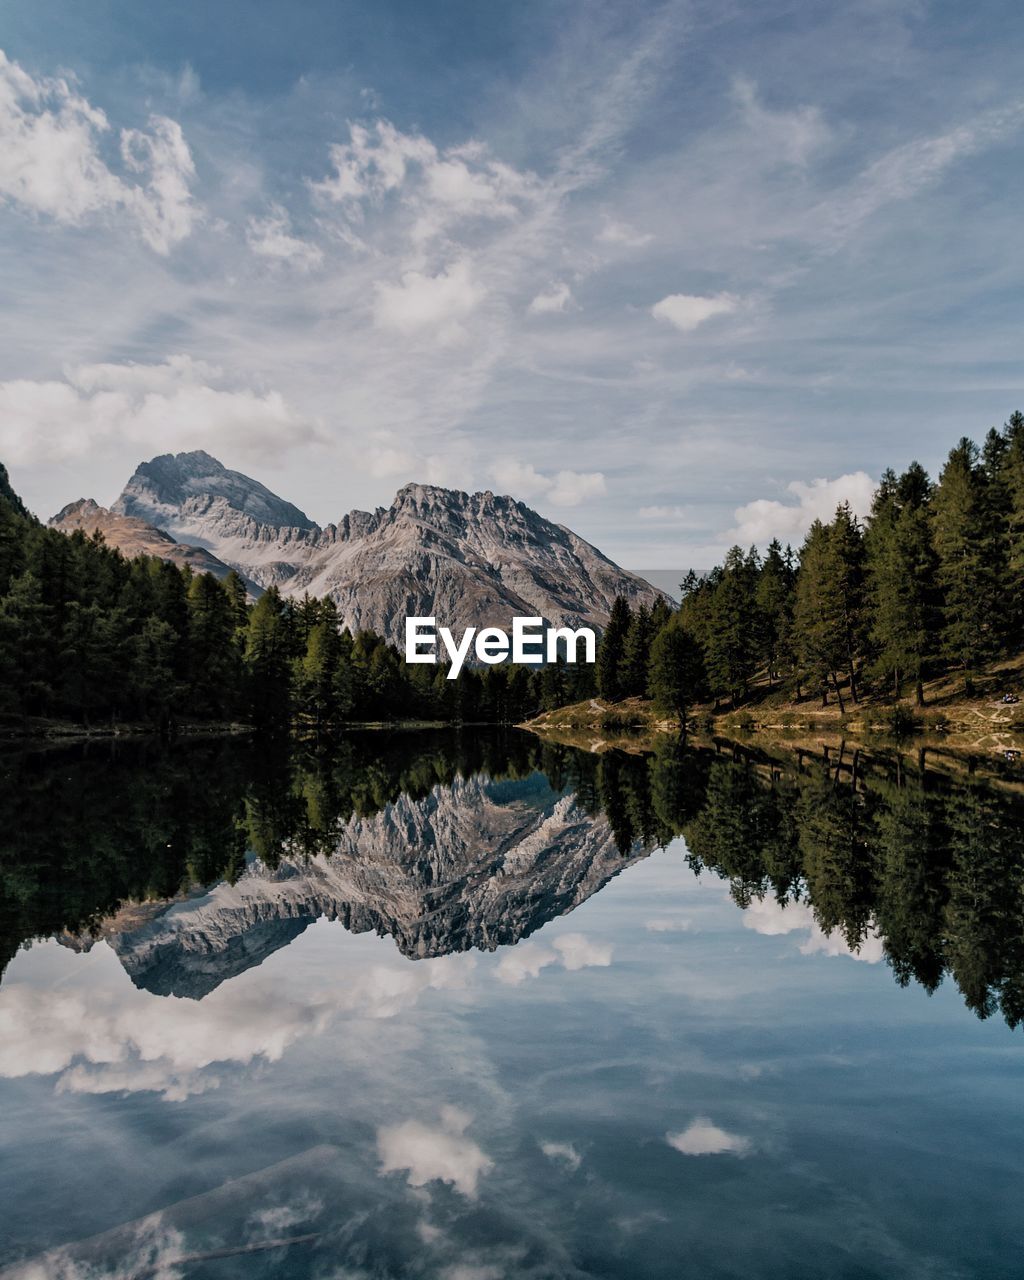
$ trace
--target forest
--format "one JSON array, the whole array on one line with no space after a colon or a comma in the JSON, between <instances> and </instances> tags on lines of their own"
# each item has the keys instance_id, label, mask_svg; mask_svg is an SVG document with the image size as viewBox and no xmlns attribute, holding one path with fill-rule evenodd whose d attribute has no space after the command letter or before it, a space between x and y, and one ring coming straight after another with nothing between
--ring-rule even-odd
<instances>
[{"instance_id":1,"label":"forest","mask_svg":"<svg viewBox=\"0 0 1024 1280\"><path fill-rule=\"evenodd\" d=\"M966 436L951 450L936 483L916 461L900 473L885 471L864 523L843 503L828 524L816 519L797 553L774 540L763 554L733 546L721 564L705 575L691 571L681 585L681 606L671 617L657 617L617 601L597 654L597 684L604 698L651 697L665 710L681 717L697 703L741 705L754 689L783 691L793 698L820 697L823 706L834 698L841 712L869 691L897 700L909 692L923 706L925 680L945 672L962 673L964 692L970 697L973 680L992 662L1020 651L1024 616L1024 415L1016 411L1001 430L991 429L980 448Z\"/></svg>"},{"instance_id":2,"label":"forest","mask_svg":"<svg viewBox=\"0 0 1024 1280\"><path fill-rule=\"evenodd\" d=\"M100 539L48 529L27 512L0 465L0 724L14 725L37 718L63 720L94 727L110 722L143 724L167 732L179 725L242 723L269 732L297 729L319 735L350 723L401 720L509 723L592 694L592 666L558 664L540 669L502 664L481 670L466 668L455 681L446 680L448 666L407 665L400 651L372 632L351 633L341 626L331 599L285 600L274 587L250 602L241 578L233 572L222 580L150 557L128 559Z\"/></svg>"},{"instance_id":3,"label":"forest","mask_svg":"<svg viewBox=\"0 0 1024 1280\"><path fill-rule=\"evenodd\" d=\"M89 725L135 722L168 731L178 724L241 722L269 732L297 729L321 736L351 723L406 720L507 724L600 694L607 701L647 697L682 723L697 704L740 706L757 690L836 702L841 713L868 692L899 699L909 692L923 705L925 681L944 672L961 673L967 696L977 675L997 659L1020 652L1024 605L1024 415L1016 411L1001 430L991 429L981 447L965 437L952 449L935 483L916 461L900 473L885 471L865 522L841 504L830 522L815 520L797 552L773 540L764 553L734 547L710 573L691 570L681 585L681 605L631 609L616 599L593 664L469 667L449 682L447 666L407 665L399 650L371 632L349 633L330 599L285 599L272 587L253 603L236 573L221 580L146 557L129 560L99 539L47 529L26 511L0 465L0 725L47 717Z\"/></svg>"}]
</instances>

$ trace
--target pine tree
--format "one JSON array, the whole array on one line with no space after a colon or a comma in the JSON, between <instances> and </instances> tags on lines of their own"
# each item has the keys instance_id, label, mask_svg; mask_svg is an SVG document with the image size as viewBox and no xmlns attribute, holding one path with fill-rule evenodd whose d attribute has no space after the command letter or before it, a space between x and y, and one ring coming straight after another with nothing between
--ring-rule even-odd
<instances>
[{"instance_id":1,"label":"pine tree","mask_svg":"<svg viewBox=\"0 0 1024 1280\"><path fill-rule=\"evenodd\" d=\"M624 597L618 596L614 601L608 624L601 638L597 653L596 672L598 691L603 698L615 702L626 696L625 691L624 667L625 647L632 617L630 608Z\"/></svg>"},{"instance_id":2,"label":"pine tree","mask_svg":"<svg viewBox=\"0 0 1024 1280\"><path fill-rule=\"evenodd\" d=\"M262 728L278 730L288 725L291 713L291 663L290 644L281 598L276 587L271 587L255 604L249 616L244 656L247 680L248 706L253 722Z\"/></svg>"},{"instance_id":3,"label":"pine tree","mask_svg":"<svg viewBox=\"0 0 1024 1280\"><path fill-rule=\"evenodd\" d=\"M886 473L874 501L866 539L867 567L867 600L870 618L869 636L874 655L872 671L890 685L896 699L901 696L903 684L908 679L914 682L918 705L923 704L923 672L930 650L934 619L933 603L935 567L928 503L932 490L925 471L915 462L898 482L892 471Z\"/></svg>"},{"instance_id":4,"label":"pine tree","mask_svg":"<svg viewBox=\"0 0 1024 1280\"><path fill-rule=\"evenodd\" d=\"M793 627L798 673L801 679L816 682L821 691L822 705L827 705L829 680L834 687L842 712L844 708L838 673L843 670L847 657L846 613L830 529L819 520L815 520L807 535L800 554L800 568L797 576Z\"/></svg>"},{"instance_id":5,"label":"pine tree","mask_svg":"<svg viewBox=\"0 0 1024 1280\"><path fill-rule=\"evenodd\" d=\"M12 708L30 715L45 715L50 709L54 694L50 676L50 655L53 631L52 610L44 601L40 581L31 570L27 570L13 579L7 593L0 603L0 689L4 698Z\"/></svg>"},{"instance_id":6,"label":"pine tree","mask_svg":"<svg viewBox=\"0 0 1024 1280\"><path fill-rule=\"evenodd\" d=\"M976 444L964 437L948 456L932 502L934 547L937 557L937 581L942 593L941 652L950 664L968 673L969 678L998 647L992 613L999 595L987 559L985 481Z\"/></svg>"},{"instance_id":7,"label":"pine tree","mask_svg":"<svg viewBox=\"0 0 1024 1280\"><path fill-rule=\"evenodd\" d=\"M793 596L795 574L790 554L788 558L778 539L772 539L757 577L754 600L756 608L756 663L764 667L768 676L769 687L779 678L786 664L791 640Z\"/></svg>"},{"instance_id":8,"label":"pine tree","mask_svg":"<svg viewBox=\"0 0 1024 1280\"><path fill-rule=\"evenodd\" d=\"M707 683L702 645L681 623L671 623L660 631L653 642L650 661L649 684L652 697L658 709L677 718L681 729L685 730L688 710L705 695Z\"/></svg>"},{"instance_id":9,"label":"pine tree","mask_svg":"<svg viewBox=\"0 0 1024 1280\"><path fill-rule=\"evenodd\" d=\"M190 710L200 715L225 716L234 712L240 679L235 640L236 617L231 598L220 581L211 574L202 573L193 577L188 589L188 698Z\"/></svg>"},{"instance_id":10,"label":"pine tree","mask_svg":"<svg viewBox=\"0 0 1024 1280\"><path fill-rule=\"evenodd\" d=\"M625 697L645 697L647 693L647 672L654 629L651 614L646 605L641 603L631 619L624 646L622 668L622 684Z\"/></svg>"},{"instance_id":11,"label":"pine tree","mask_svg":"<svg viewBox=\"0 0 1024 1280\"><path fill-rule=\"evenodd\" d=\"M336 624L325 620L314 624L308 633L305 654L298 666L296 690L299 707L312 723L315 732L319 735L332 725L338 717L338 667L341 651L341 643Z\"/></svg>"},{"instance_id":12,"label":"pine tree","mask_svg":"<svg viewBox=\"0 0 1024 1280\"><path fill-rule=\"evenodd\" d=\"M759 566L744 556L739 547L733 547L726 556L719 579L712 589L702 638L710 691L715 701L727 696L735 707L740 697L746 693L748 684L754 670L755 642L754 586ZM683 623L688 622L684 612Z\"/></svg>"}]
</instances>

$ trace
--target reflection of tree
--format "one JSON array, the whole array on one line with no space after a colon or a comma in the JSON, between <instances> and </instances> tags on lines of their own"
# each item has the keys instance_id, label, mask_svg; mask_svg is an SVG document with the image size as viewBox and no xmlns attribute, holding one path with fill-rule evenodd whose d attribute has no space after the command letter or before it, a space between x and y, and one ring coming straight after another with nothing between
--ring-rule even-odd
<instances>
[{"instance_id":1,"label":"reflection of tree","mask_svg":"<svg viewBox=\"0 0 1024 1280\"><path fill-rule=\"evenodd\" d=\"M940 812L927 796L919 779L911 779L905 786L883 785L874 815L877 886L874 907L875 922L886 943L888 957L898 982L905 987L913 978L931 993L939 986L945 969L943 910L948 893L948 861Z\"/></svg>"},{"instance_id":2,"label":"reflection of tree","mask_svg":"<svg viewBox=\"0 0 1024 1280\"><path fill-rule=\"evenodd\" d=\"M799 845L809 897L821 926L827 934L839 929L852 949L859 947L866 936L871 918L875 887L873 861L868 853L866 804L863 796L851 786L837 782L827 771L814 769L800 789L795 811Z\"/></svg>"},{"instance_id":3,"label":"reflection of tree","mask_svg":"<svg viewBox=\"0 0 1024 1280\"><path fill-rule=\"evenodd\" d=\"M1014 1026L1022 1019L1021 986L1024 975L1024 950L1021 945L1022 884L1019 817L1016 822L992 794L972 785L951 794L946 801L950 860L949 895L945 912L949 967L968 1006L985 1018L1002 1006L1004 1015Z\"/></svg>"},{"instance_id":4,"label":"reflection of tree","mask_svg":"<svg viewBox=\"0 0 1024 1280\"><path fill-rule=\"evenodd\" d=\"M371 816L404 794L420 799L436 786L483 771L496 779L525 777L537 767L540 746L528 735L445 733L352 735L326 753L308 756L232 742L189 743L167 748L144 743L7 756L0 777L0 809L6 820L0 846L0 972L24 940L65 932L81 934L126 903L168 898L197 885L238 878L249 850L273 868L283 855L331 853L339 825L354 815Z\"/></svg>"},{"instance_id":5,"label":"reflection of tree","mask_svg":"<svg viewBox=\"0 0 1024 1280\"><path fill-rule=\"evenodd\" d=\"M540 742L528 734L462 731L352 734L318 752L265 750L232 741L163 747L144 744L8 756L0 773L0 809L6 818L0 851L0 965L32 937L85 932L124 903L170 898L194 886L239 876L250 853L274 867L282 857L331 855L341 825L353 817L369 817L406 795L415 800L480 772L498 782L542 773L555 791L572 793L586 814L604 813L623 855L685 837L690 864L727 880L740 907L770 893L781 903L806 899L823 931L839 931L850 947L858 947L874 924L898 983L914 981L933 992L949 972L970 1008L983 1018L999 1011L1011 1026L1024 1022L1024 801L974 778L958 783L922 769L839 755L790 767L751 751L695 750L668 738L648 755L612 751L598 755Z\"/></svg>"}]
</instances>

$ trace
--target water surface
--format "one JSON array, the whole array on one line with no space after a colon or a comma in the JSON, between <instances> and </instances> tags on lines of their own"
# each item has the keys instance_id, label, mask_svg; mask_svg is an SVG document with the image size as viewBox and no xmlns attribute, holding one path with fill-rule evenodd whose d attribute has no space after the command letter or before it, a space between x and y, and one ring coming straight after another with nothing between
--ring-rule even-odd
<instances>
[{"instance_id":1,"label":"water surface","mask_svg":"<svg viewBox=\"0 0 1024 1280\"><path fill-rule=\"evenodd\" d=\"M0 863L0 1124L0 1275L7 1277L543 1277L1007 1277L1020 1275L1024 946L1021 804L1013 782L885 759L773 760L742 752L664 750L654 756L589 756L519 736L437 734L356 736L325 757L262 753L233 743L37 754L6 759L1 793L8 824Z\"/></svg>"}]
</instances>

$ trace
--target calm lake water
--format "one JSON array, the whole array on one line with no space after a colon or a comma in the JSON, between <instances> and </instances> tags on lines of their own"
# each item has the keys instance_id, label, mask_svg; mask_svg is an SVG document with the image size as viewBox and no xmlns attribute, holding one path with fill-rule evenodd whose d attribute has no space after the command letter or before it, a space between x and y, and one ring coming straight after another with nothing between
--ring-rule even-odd
<instances>
[{"instance_id":1,"label":"calm lake water","mask_svg":"<svg viewBox=\"0 0 1024 1280\"><path fill-rule=\"evenodd\" d=\"M94 1277L321 1277L332 1280L618 1277L1020 1277L1024 1232L1024 839L1016 785L948 765L832 752L829 760L671 747L647 757L543 748L528 735L426 734L353 736L327 757L268 754L234 743L51 752L2 759L0 883L0 1277L88 1280Z\"/></svg>"}]
</instances>

